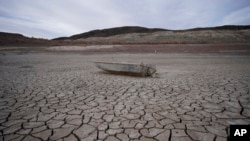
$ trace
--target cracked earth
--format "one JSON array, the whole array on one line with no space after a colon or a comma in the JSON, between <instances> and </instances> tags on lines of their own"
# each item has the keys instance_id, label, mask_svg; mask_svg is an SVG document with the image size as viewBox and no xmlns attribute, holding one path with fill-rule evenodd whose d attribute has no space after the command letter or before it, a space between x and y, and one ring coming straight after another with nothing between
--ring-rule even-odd
<instances>
[{"instance_id":1,"label":"cracked earth","mask_svg":"<svg viewBox=\"0 0 250 141\"><path fill-rule=\"evenodd\" d=\"M87 140L126 141L130 140L153 141L177 140L184 141L195 140L220 141L227 140L229 133L229 124L250 124L250 118L250 57L233 55L163 54L144 54L94 55L34 53L22 54L9 53L0 56L0 141L19 140L25 141L48 140L71 141ZM155 78L146 78L109 74L97 69L92 61L105 61L142 62L156 64L159 76Z\"/></svg>"}]
</instances>

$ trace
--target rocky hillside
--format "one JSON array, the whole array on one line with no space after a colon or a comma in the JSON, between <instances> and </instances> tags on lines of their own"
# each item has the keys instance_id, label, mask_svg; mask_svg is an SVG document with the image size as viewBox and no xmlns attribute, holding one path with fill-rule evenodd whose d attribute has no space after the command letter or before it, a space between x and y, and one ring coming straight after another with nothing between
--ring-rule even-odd
<instances>
[{"instance_id":1,"label":"rocky hillside","mask_svg":"<svg viewBox=\"0 0 250 141\"><path fill-rule=\"evenodd\" d=\"M45 39L31 38L21 35L22 34L12 33L0 32L0 46L40 46L47 45L51 44L50 40Z\"/></svg>"},{"instance_id":2,"label":"rocky hillside","mask_svg":"<svg viewBox=\"0 0 250 141\"><path fill-rule=\"evenodd\" d=\"M99 30L95 30L80 34L78 34L68 37L64 37L56 38L51 40L43 39L32 38L26 37L20 34L0 32L0 46L42 46L65 45L77 45L100 44L198 44L202 43L206 44L215 43L250 43L250 26L225 26L206 28L197 28L185 30L171 30L155 28L149 28L133 26L129 26L112 28Z\"/></svg>"},{"instance_id":3,"label":"rocky hillside","mask_svg":"<svg viewBox=\"0 0 250 141\"><path fill-rule=\"evenodd\" d=\"M108 37L122 34L139 33L151 33L159 31L166 31L165 29L155 28L151 28L153 29L143 27L133 26L125 26L123 27L119 27L106 29L98 30L94 30L84 33L78 34L68 37L63 37L54 39L54 40L71 39L73 40L85 38L98 37Z\"/></svg>"},{"instance_id":4,"label":"rocky hillside","mask_svg":"<svg viewBox=\"0 0 250 141\"><path fill-rule=\"evenodd\" d=\"M99 30L95 30L80 34L75 35L68 37L64 37L53 39L55 40L64 41L79 44L158 44L181 43L250 43L250 26L239 26L229 25L225 26L206 28L197 28L185 30L175 30L157 29L153 29L141 27L127 27L129 26L123 27L114 28Z\"/></svg>"}]
</instances>

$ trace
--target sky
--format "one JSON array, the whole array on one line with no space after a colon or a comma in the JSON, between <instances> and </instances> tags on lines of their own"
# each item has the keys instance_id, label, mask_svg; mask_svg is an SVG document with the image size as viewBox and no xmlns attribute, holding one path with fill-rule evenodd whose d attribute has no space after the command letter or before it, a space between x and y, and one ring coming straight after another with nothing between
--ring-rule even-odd
<instances>
[{"instance_id":1,"label":"sky","mask_svg":"<svg viewBox=\"0 0 250 141\"><path fill-rule=\"evenodd\" d=\"M208 27L226 25L250 25L250 0L0 0L0 31L4 32L19 33L29 37L48 38L48 39L65 36L69 36L97 29L101 29L124 26L141 26L151 28L161 28L177 30L180 29L186 29L200 27Z\"/></svg>"}]
</instances>

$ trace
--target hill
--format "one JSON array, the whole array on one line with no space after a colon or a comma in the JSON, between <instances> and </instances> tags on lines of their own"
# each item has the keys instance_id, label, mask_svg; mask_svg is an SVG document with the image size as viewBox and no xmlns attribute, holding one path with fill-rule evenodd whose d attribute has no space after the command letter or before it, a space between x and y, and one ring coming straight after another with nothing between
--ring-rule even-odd
<instances>
[{"instance_id":1,"label":"hill","mask_svg":"<svg viewBox=\"0 0 250 141\"><path fill-rule=\"evenodd\" d=\"M64 41L79 44L152 44L187 43L241 43L250 42L250 25L243 26L231 25L225 25L227 26L210 27L202 28L198 28L183 30L171 30L155 28L135 27L136 26L129 27L129 26L113 28L99 30L95 30L84 33L73 35L69 37L62 37L54 39L56 41Z\"/></svg>"},{"instance_id":2,"label":"hill","mask_svg":"<svg viewBox=\"0 0 250 141\"><path fill-rule=\"evenodd\" d=\"M225 25L227 26L212 27L200 28L196 28L184 30L171 30L156 28L148 28L136 26L129 26L110 28L108 29L94 30L87 32L70 36L71 37L63 37L57 38L50 40L46 39L34 38L27 37L20 34L14 33L10 33L0 32L0 46L42 46L65 45L78 45L101 44L195 44L226 43L250 43L250 25L243 26L231 25Z\"/></svg>"},{"instance_id":3,"label":"hill","mask_svg":"<svg viewBox=\"0 0 250 141\"><path fill-rule=\"evenodd\" d=\"M51 43L50 40L46 39L33 38L27 37L21 34L16 33L12 33L0 32L0 46L38 46L49 45Z\"/></svg>"},{"instance_id":4,"label":"hill","mask_svg":"<svg viewBox=\"0 0 250 141\"><path fill-rule=\"evenodd\" d=\"M126 26L122 27L119 27L106 29L98 30L94 30L84 33L73 35L69 37L63 37L54 39L54 40L67 39L73 39L73 40L82 38L99 37L107 37L116 35L132 33L151 33L159 31L166 31L166 29L154 28L148 28L136 26Z\"/></svg>"}]
</instances>

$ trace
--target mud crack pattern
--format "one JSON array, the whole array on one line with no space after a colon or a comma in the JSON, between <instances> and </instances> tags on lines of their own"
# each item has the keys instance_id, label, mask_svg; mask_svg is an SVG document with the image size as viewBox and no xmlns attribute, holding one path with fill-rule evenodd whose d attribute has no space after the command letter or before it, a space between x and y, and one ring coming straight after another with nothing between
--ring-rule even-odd
<instances>
[{"instance_id":1,"label":"mud crack pattern","mask_svg":"<svg viewBox=\"0 0 250 141\"><path fill-rule=\"evenodd\" d=\"M48 140L71 141L88 140L125 141L131 140L135 141L140 140L145 141L186 140L213 140L217 141L226 140L229 133L228 129L230 124L250 124L250 98L249 89L250 87L249 58L234 57L234 61L225 59L219 67L210 63L211 69L207 68L208 62L205 56L206 61L195 65L185 65L179 62L170 64L167 60L163 59L165 55L159 56L158 62L159 78L144 78L107 74L100 72L90 61L102 57L96 56L37 54L26 54L22 55L8 54L1 57L0 68L0 141L19 140L25 141L32 140ZM231 61L231 67L235 67L228 71L226 63ZM131 57L135 59L139 57L135 55ZM150 55L144 55L145 58L150 57ZM191 66L199 68L194 70ZM126 54L120 58L126 58ZM171 57L176 59L176 56L169 56ZM104 59L109 57L104 55ZM181 64L181 67L175 65ZM195 60L198 58L190 58ZM179 71L183 69L187 71Z\"/></svg>"}]
</instances>

